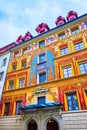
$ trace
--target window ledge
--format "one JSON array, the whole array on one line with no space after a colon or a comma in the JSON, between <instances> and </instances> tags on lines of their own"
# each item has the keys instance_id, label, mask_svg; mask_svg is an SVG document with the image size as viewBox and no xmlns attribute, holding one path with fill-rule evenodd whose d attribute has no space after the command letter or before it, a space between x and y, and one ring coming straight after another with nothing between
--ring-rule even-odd
<instances>
[{"instance_id":1,"label":"window ledge","mask_svg":"<svg viewBox=\"0 0 87 130\"><path fill-rule=\"evenodd\" d=\"M48 61L45 61L37 63L37 65L46 63Z\"/></svg>"}]
</instances>

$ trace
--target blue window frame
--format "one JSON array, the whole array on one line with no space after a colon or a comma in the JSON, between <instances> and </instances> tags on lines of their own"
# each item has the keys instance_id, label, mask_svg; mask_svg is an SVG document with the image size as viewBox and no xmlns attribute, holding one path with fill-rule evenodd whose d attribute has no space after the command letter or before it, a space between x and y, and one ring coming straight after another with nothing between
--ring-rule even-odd
<instances>
[{"instance_id":1,"label":"blue window frame","mask_svg":"<svg viewBox=\"0 0 87 130\"><path fill-rule=\"evenodd\" d=\"M79 64L80 68L80 73L83 74L87 73L87 62Z\"/></svg>"},{"instance_id":2,"label":"blue window frame","mask_svg":"<svg viewBox=\"0 0 87 130\"><path fill-rule=\"evenodd\" d=\"M21 114L21 110L20 109L22 105L22 101L17 101L16 104L16 115L20 115Z\"/></svg>"},{"instance_id":3,"label":"blue window frame","mask_svg":"<svg viewBox=\"0 0 87 130\"><path fill-rule=\"evenodd\" d=\"M84 45L83 42L78 42L80 43L76 43L75 46L76 51L84 49Z\"/></svg>"},{"instance_id":4,"label":"blue window frame","mask_svg":"<svg viewBox=\"0 0 87 130\"><path fill-rule=\"evenodd\" d=\"M77 27L72 29L71 30L72 34L80 33L79 32L79 28Z\"/></svg>"},{"instance_id":5,"label":"blue window frame","mask_svg":"<svg viewBox=\"0 0 87 130\"><path fill-rule=\"evenodd\" d=\"M68 47L67 47L60 49L60 51L61 55L65 55L68 54Z\"/></svg>"},{"instance_id":6,"label":"blue window frame","mask_svg":"<svg viewBox=\"0 0 87 130\"><path fill-rule=\"evenodd\" d=\"M78 102L76 94L75 93L73 94L67 94L68 109L69 111L76 110L80 109L79 108L78 106Z\"/></svg>"},{"instance_id":7,"label":"blue window frame","mask_svg":"<svg viewBox=\"0 0 87 130\"><path fill-rule=\"evenodd\" d=\"M45 53L41 54L39 56L39 63L46 61L45 60Z\"/></svg>"},{"instance_id":8,"label":"blue window frame","mask_svg":"<svg viewBox=\"0 0 87 130\"><path fill-rule=\"evenodd\" d=\"M44 40L39 42L39 47L41 48L45 46L45 41Z\"/></svg>"},{"instance_id":9,"label":"blue window frame","mask_svg":"<svg viewBox=\"0 0 87 130\"><path fill-rule=\"evenodd\" d=\"M65 33L62 33L58 35L59 39L61 40L65 38L66 37Z\"/></svg>"},{"instance_id":10,"label":"blue window frame","mask_svg":"<svg viewBox=\"0 0 87 130\"><path fill-rule=\"evenodd\" d=\"M39 83L47 82L46 81L46 72L42 72L44 73L40 73L39 76Z\"/></svg>"},{"instance_id":11,"label":"blue window frame","mask_svg":"<svg viewBox=\"0 0 87 130\"><path fill-rule=\"evenodd\" d=\"M71 77L72 75L72 70L71 66L66 66L68 67L63 68L63 72L64 78Z\"/></svg>"},{"instance_id":12,"label":"blue window frame","mask_svg":"<svg viewBox=\"0 0 87 130\"><path fill-rule=\"evenodd\" d=\"M43 97L38 97L38 104L45 104L45 96L41 96Z\"/></svg>"}]
</instances>

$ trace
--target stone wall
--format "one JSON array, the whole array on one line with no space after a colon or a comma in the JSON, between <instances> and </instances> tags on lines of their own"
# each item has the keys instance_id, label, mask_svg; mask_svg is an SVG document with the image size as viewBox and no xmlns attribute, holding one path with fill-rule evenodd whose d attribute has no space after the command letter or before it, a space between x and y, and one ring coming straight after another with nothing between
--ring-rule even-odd
<instances>
[{"instance_id":1,"label":"stone wall","mask_svg":"<svg viewBox=\"0 0 87 130\"><path fill-rule=\"evenodd\" d=\"M87 110L82 110L84 111L80 110L82 111L78 111L74 112L76 111L68 112L63 112L62 115L63 122L64 128L64 130L87 130Z\"/></svg>"},{"instance_id":2,"label":"stone wall","mask_svg":"<svg viewBox=\"0 0 87 130\"><path fill-rule=\"evenodd\" d=\"M62 120L64 130L87 130L87 110L85 110L81 111L83 110L79 111L65 112L62 112ZM21 121L21 116L11 116L7 117L0 117L0 130L23 130L24 128L23 129L24 123L22 119ZM45 116L41 116L43 117L43 121L41 122L43 122L48 118L49 118L49 113L44 117ZM56 113L57 115L57 113L53 112L56 114L52 114L55 116L53 117L57 117ZM37 115L37 120L39 124L39 122L38 117ZM42 126L42 129L41 130L44 128ZM59 129L62 130L63 130L63 129ZM46 117L47 115L48 117Z\"/></svg>"},{"instance_id":3,"label":"stone wall","mask_svg":"<svg viewBox=\"0 0 87 130\"><path fill-rule=\"evenodd\" d=\"M10 116L8 117L0 117L0 130L22 130L23 124L22 120L19 120L22 118L19 116Z\"/></svg>"}]
</instances>

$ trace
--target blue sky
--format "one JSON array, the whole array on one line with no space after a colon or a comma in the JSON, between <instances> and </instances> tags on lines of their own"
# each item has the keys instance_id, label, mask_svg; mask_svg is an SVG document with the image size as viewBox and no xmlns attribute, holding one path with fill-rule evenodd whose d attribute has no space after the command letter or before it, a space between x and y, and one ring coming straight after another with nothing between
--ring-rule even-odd
<instances>
[{"instance_id":1,"label":"blue sky","mask_svg":"<svg viewBox=\"0 0 87 130\"><path fill-rule=\"evenodd\" d=\"M66 17L67 13L71 10L75 11L77 12L79 16L84 14L87 13L87 0L0 0L0 48L6 45L15 41L19 35L24 35L28 31L30 31L34 37L35 36L38 35L35 29L38 25L38 24L43 23L41 22L47 23L50 28L54 28L56 26L55 23L56 18L60 15L61 15L64 17Z\"/></svg>"}]
</instances>

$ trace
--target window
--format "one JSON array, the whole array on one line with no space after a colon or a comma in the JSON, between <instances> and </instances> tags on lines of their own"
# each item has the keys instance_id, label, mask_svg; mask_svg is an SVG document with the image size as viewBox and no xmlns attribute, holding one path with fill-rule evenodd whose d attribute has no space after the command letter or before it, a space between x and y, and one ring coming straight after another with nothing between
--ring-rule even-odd
<instances>
[{"instance_id":1,"label":"window","mask_svg":"<svg viewBox=\"0 0 87 130\"><path fill-rule=\"evenodd\" d=\"M21 114L21 110L20 109L22 105L22 101L17 101L16 104L16 115L20 115Z\"/></svg>"},{"instance_id":2,"label":"window","mask_svg":"<svg viewBox=\"0 0 87 130\"><path fill-rule=\"evenodd\" d=\"M75 93L71 93L73 94L67 94L66 97L67 95L68 108L69 111L76 110L80 109L78 107L78 102L77 97Z\"/></svg>"},{"instance_id":3,"label":"window","mask_svg":"<svg viewBox=\"0 0 87 130\"><path fill-rule=\"evenodd\" d=\"M46 72L42 72L44 73L40 73L39 76L39 83L47 82L46 81Z\"/></svg>"},{"instance_id":4,"label":"window","mask_svg":"<svg viewBox=\"0 0 87 130\"><path fill-rule=\"evenodd\" d=\"M71 66L66 66L68 67L63 68L63 72L64 78L67 78L72 76L72 70Z\"/></svg>"},{"instance_id":5,"label":"window","mask_svg":"<svg viewBox=\"0 0 87 130\"><path fill-rule=\"evenodd\" d=\"M4 58L2 63L2 67L6 65L7 59L8 58Z\"/></svg>"},{"instance_id":6,"label":"window","mask_svg":"<svg viewBox=\"0 0 87 130\"><path fill-rule=\"evenodd\" d=\"M3 78L4 72L0 72L0 82Z\"/></svg>"},{"instance_id":7,"label":"window","mask_svg":"<svg viewBox=\"0 0 87 130\"><path fill-rule=\"evenodd\" d=\"M9 90L13 90L14 86L14 81L10 81L9 84Z\"/></svg>"},{"instance_id":8,"label":"window","mask_svg":"<svg viewBox=\"0 0 87 130\"><path fill-rule=\"evenodd\" d=\"M17 64L13 64L15 65L12 65L12 69L14 72L17 68Z\"/></svg>"},{"instance_id":9,"label":"window","mask_svg":"<svg viewBox=\"0 0 87 130\"><path fill-rule=\"evenodd\" d=\"M14 53L14 57L18 57L19 55L19 51L18 51Z\"/></svg>"},{"instance_id":10,"label":"window","mask_svg":"<svg viewBox=\"0 0 87 130\"><path fill-rule=\"evenodd\" d=\"M64 39L66 36L64 32L58 35L58 36L60 40Z\"/></svg>"},{"instance_id":11,"label":"window","mask_svg":"<svg viewBox=\"0 0 87 130\"><path fill-rule=\"evenodd\" d=\"M27 52L27 48L24 48L23 50L23 54L26 54Z\"/></svg>"},{"instance_id":12,"label":"window","mask_svg":"<svg viewBox=\"0 0 87 130\"><path fill-rule=\"evenodd\" d=\"M75 34L79 32L79 31L78 27L71 29L72 34Z\"/></svg>"},{"instance_id":13,"label":"window","mask_svg":"<svg viewBox=\"0 0 87 130\"><path fill-rule=\"evenodd\" d=\"M76 51L84 49L84 45L83 42L78 42L80 43L76 43L75 46Z\"/></svg>"},{"instance_id":14,"label":"window","mask_svg":"<svg viewBox=\"0 0 87 130\"><path fill-rule=\"evenodd\" d=\"M9 116L10 104L8 101L7 103L5 103L4 116Z\"/></svg>"},{"instance_id":15,"label":"window","mask_svg":"<svg viewBox=\"0 0 87 130\"><path fill-rule=\"evenodd\" d=\"M41 104L45 104L45 96L41 96L43 97L38 97L38 104L40 105Z\"/></svg>"},{"instance_id":16,"label":"window","mask_svg":"<svg viewBox=\"0 0 87 130\"><path fill-rule=\"evenodd\" d=\"M60 51L61 55L65 55L68 54L68 48L67 47L60 49Z\"/></svg>"},{"instance_id":17,"label":"window","mask_svg":"<svg viewBox=\"0 0 87 130\"><path fill-rule=\"evenodd\" d=\"M45 61L45 53L41 54L39 56L39 63L41 63Z\"/></svg>"},{"instance_id":18,"label":"window","mask_svg":"<svg viewBox=\"0 0 87 130\"><path fill-rule=\"evenodd\" d=\"M25 80L24 79L20 79L19 82L19 87L22 88L25 86Z\"/></svg>"},{"instance_id":19,"label":"window","mask_svg":"<svg viewBox=\"0 0 87 130\"><path fill-rule=\"evenodd\" d=\"M79 65L80 69L80 73L83 74L87 73L87 62L83 62L85 63L80 63Z\"/></svg>"},{"instance_id":20,"label":"window","mask_svg":"<svg viewBox=\"0 0 87 130\"><path fill-rule=\"evenodd\" d=\"M26 66L26 61L22 62L22 68L25 68Z\"/></svg>"},{"instance_id":21,"label":"window","mask_svg":"<svg viewBox=\"0 0 87 130\"><path fill-rule=\"evenodd\" d=\"M87 90L85 92L87 97Z\"/></svg>"},{"instance_id":22,"label":"window","mask_svg":"<svg viewBox=\"0 0 87 130\"><path fill-rule=\"evenodd\" d=\"M45 41L44 40L40 42L39 43L39 47L41 48L45 46Z\"/></svg>"}]
</instances>

